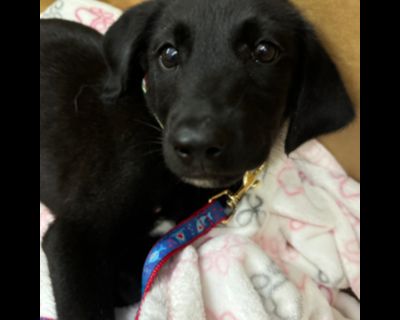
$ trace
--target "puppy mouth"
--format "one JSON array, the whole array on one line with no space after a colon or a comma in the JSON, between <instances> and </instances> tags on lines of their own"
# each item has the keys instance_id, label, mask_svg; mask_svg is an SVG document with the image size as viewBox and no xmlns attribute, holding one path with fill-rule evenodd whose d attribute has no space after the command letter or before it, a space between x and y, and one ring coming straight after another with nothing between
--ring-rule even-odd
<instances>
[{"instance_id":1,"label":"puppy mouth","mask_svg":"<svg viewBox=\"0 0 400 320\"><path fill-rule=\"evenodd\" d=\"M181 177L181 180L186 183L200 188L207 188L211 189L218 188L226 188L236 184L236 183L242 179L243 174L239 174L241 175L227 176L185 176Z\"/></svg>"}]
</instances>

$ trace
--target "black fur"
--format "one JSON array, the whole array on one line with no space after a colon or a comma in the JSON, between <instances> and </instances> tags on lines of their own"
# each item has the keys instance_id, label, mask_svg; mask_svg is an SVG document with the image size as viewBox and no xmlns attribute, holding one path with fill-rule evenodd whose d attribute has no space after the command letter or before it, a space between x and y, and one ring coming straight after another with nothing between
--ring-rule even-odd
<instances>
[{"instance_id":1,"label":"black fur","mask_svg":"<svg viewBox=\"0 0 400 320\"><path fill-rule=\"evenodd\" d=\"M271 147L284 121L288 118L290 122L285 151L290 152L309 139L345 126L353 117L353 110L338 73L309 26L288 2L275 0L224 0L218 1L176 0L146 2L125 12L104 37L91 29L71 22L56 20L40 20L40 198L57 217L44 238L44 249L48 258L59 320L85 320L114 319L113 307L133 303L140 298L139 288L142 264L155 239L148 235L159 216L179 220L205 203L219 188L235 185L246 170L255 168L267 158ZM280 55L274 62L263 64L249 58L253 47L261 40L274 42L280 49ZM180 60L178 68L167 71L160 66L159 53L166 44L175 46L179 50ZM181 182L205 179L211 189L203 189ZM144 96L141 90L141 81L146 76L148 80L148 93ZM189 160L177 144L183 141L190 152ZM153 114L159 118L165 128L160 130ZM162 209L161 216L155 208L160 205Z\"/></svg>"}]
</instances>

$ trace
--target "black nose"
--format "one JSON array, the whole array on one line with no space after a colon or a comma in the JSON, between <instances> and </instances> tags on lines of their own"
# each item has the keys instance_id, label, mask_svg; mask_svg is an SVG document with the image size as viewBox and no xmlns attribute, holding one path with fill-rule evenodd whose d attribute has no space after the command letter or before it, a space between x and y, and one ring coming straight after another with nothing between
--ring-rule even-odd
<instances>
[{"instance_id":1,"label":"black nose","mask_svg":"<svg viewBox=\"0 0 400 320\"><path fill-rule=\"evenodd\" d=\"M172 138L172 145L177 156L183 161L189 162L195 159L202 161L206 160L211 161L216 161L223 155L225 147L225 143L223 135L221 132L210 132L210 130L204 130L185 128L183 128L176 131Z\"/></svg>"}]
</instances>

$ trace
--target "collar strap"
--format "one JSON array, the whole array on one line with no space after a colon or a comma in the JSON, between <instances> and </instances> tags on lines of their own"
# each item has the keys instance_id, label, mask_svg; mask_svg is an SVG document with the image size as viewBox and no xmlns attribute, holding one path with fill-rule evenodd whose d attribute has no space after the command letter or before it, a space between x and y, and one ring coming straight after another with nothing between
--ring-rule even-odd
<instances>
[{"instance_id":1,"label":"collar strap","mask_svg":"<svg viewBox=\"0 0 400 320\"><path fill-rule=\"evenodd\" d=\"M142 297L140 306L136 316L135 320L139 319L141 308L146 297L151 288L153 283L162 267L168 262L171 257L202 236L206 234L221 222L225 220L229 217L229 211L218 201L216 200L209 203L172 229L157 242L150 251L145 262L142 275Z\"/></svg>"}]
</instances>

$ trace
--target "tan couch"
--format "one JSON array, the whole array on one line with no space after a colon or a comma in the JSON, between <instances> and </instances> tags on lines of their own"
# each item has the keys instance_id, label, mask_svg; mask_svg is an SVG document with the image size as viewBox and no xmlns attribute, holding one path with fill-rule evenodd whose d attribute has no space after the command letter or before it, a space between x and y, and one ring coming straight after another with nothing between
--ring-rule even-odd
<instances>
[{"instance_id":1,"label":"tan couch","mask_svg":"<svg viewBox=\"0 0 400 320\"><path fill-rule=\"evenodd\" d=\"M360 19L360 1L356 0L291 0L314 25L322 41L336 63L343 78L357 111L357 118L352 125L340 132L324 136L319 139L334 155L350 175L358 181L360 177L360 93L360 29L359 25ZM106 2L119 8L123 9L143 1L141 0L103 0ZM42 11L54 0L40 0L40 10Z\"/></svg>"}]
</instances>

